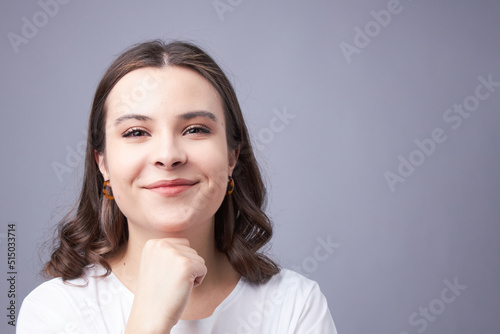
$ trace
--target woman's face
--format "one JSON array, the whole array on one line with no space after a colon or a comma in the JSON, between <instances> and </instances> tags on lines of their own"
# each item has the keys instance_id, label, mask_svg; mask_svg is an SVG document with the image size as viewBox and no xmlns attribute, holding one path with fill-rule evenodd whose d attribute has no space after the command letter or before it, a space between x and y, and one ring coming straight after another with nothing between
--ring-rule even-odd
<instances>
[{"instance_id":1,"label":"woman's face","mask_svg":"<svg viewBox=\"0 0 500 334\"><path fill-rule=\"evenodd\" d=\"M106 140L104 154L95 156L102 174L110 183L114 199L132 227L141 229L147 233L164 232L179 232L211 222L226 193L228 177L232 172L236 163L237 152L228 150L225 129L225 119L220 96L213 86L199 74L189 69L171 66L162 68L146 68L135 70L127 74L115 85L106 101Z\"/></svg>"}]
</instances>

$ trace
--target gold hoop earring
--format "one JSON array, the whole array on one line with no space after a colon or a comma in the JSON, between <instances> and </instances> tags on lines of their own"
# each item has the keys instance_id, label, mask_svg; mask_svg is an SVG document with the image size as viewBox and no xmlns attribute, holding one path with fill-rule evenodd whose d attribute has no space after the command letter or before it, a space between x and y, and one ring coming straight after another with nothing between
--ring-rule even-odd
<instances>
[{"instance_id":1,"label":"gold hoop earring","mask_svg":"<svg viewBox=\"0 0 500 334\"><path fill-rule=\"evenodd\" d=\"M112 200L115 198L111 195L109 193L108 195L107 188L109 185L110 181L108 180L109 181L105 181L103 187L102 192L103 192L105 197L108 199Z\"/></svg>"},{"instance_id":2,"label":"gold hoop earring","mask_svg":"<svg viewBox=\"0 0 500 334\"><path fill-rule=\"evenodd\" d=\"M234 190L235 185L234 182L233 178L230 176L228 176L228 187L230 187L230 189L228 189L226 195L230 195Z\"/></svg>"}]
</instances>

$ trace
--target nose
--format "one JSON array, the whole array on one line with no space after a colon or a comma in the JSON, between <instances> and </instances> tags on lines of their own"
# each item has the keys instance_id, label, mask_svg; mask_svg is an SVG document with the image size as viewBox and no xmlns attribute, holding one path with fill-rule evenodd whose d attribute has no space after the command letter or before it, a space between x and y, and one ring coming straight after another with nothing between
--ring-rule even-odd
<instances>
[{"instance_id":1,"label":"nose","mask_svg":"<svg viewBox=\"0 0 500 334\"><path fill-rule=\"evenodd\" d=\"M184 165L187 161L187 155L181 144L178 140L170 136L163 136L162 138L158 138L157 142L155 146L155 152L153 156L153 161L154 165L160 168L169 170L174 169L182 165Z\"/></svg>"}]
</instances>

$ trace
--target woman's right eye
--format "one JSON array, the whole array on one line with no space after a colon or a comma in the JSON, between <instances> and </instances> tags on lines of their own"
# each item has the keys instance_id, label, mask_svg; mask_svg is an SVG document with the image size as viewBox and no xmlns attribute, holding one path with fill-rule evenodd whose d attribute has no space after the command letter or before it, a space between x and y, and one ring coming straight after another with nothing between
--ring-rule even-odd
<instances>
[{"instance_id":1,"label":"woman's right eye","mask_svg":"<svg viewBox=\"0 0 500 334\"><path fill-rule=\"evenodd\" d=\"M142 137L143 136L148 135L148 133L141 129L133 128L128 130L122 135L122 136L126 138Z\"/></svg>"}]
</instances>

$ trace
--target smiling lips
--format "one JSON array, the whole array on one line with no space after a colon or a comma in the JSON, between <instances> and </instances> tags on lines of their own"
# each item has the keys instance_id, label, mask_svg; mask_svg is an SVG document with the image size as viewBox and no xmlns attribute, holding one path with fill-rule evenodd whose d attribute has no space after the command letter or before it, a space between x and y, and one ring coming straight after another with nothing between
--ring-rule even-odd
<instances>
[{"instance_id":1,"label":"smiling lips","mask_svg":"<svg viewBox=\"0 0 500 334\"><path fill-rule=\"evenodd\" d=\"M193 186L199 182L186 179L182 179L178 178L180 179L158 181L147 186L145 188L152 191L165 196L174 196L179 194L189 189Z\"/></svg>"}]
</instances>

